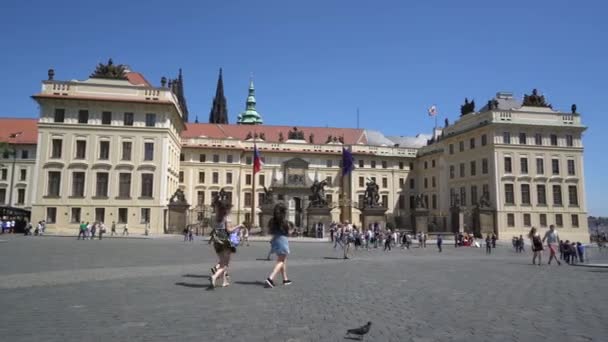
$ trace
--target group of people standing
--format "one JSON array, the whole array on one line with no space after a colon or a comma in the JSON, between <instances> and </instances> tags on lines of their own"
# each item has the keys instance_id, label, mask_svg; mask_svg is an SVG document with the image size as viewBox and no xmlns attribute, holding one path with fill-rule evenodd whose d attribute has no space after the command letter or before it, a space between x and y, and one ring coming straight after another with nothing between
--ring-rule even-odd
<instances>
[{"instance_id":1,"label":"group of people standing","mask_svg":"<svg viewBox=\"0 0 608 342\"><path fill-rule=\"evenodd\" d=\"M567 240L565 242L559 239L559 235L553 224L549 229L542 238L535 227L532 227L528 235L532 244L533 258L532 262L535 264L541 265L542 252L544 249L543 243L546 241L549 252L549 265L554 259L558 265L561 265L560 259L564 261L568 264L573 264L576 262L584 262L585 247L580 242L574 243ZM559 251L560 257L558 260L557 254ZM536 263L536 259L538 259L538 263Z\"/></svg>"},{"instance_id":2,"label":"group of people standing","mask_svg":"<svg viewBox=\"0 0 608 342\"><path fill-rule=\"evenodd\" d=\"M97 236L99 240L102 240L104 234L107 232L105 222L95 222L91 223L82 221L79 226L79 231L78 235L77 240L94 240ZM116 231L116 224L114 220L111 225L111 231L110 236L119 235ZM124 224L122 234L122 236L129 236L128 228L127 224Z\"/></svg>"}]
</instances>

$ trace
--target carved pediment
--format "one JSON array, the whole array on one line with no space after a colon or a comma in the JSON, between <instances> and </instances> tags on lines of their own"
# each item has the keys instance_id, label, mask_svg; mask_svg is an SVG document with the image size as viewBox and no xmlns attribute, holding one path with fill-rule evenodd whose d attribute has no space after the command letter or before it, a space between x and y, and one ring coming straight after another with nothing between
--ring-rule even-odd
<instances>
[{"instance_id":1,"label":"carved pediment","mask_svg":"<svg viewBox=\"0 0 608 342\"><path fill-rule=\"evenodd\" d=\"M309 165L309 162L301 158L297 157L291 159L284 162L284 167L289 168L301 168L308 169Z\"/></svg>"}]
</instances>

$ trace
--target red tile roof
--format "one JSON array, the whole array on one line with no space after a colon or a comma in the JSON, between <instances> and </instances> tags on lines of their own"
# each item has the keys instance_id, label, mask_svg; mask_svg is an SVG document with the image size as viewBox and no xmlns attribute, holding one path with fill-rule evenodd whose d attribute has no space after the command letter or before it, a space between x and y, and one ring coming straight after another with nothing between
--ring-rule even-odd
<instances>
[{"instance_id":1,"label":"red tile roof","mask_svg":"<svg viewBox=\"0 0 608 342\"><path fill-rule=\"evenodd\" d=\"M127 79L131 84L136 85L144 85L150 87L152 86L145 78L141 73L137 72L127 72L126 75Z\"/></svg>"},{"instance_id":2,"label":"red tile roof","mask_svg":"<svg viewBox=\"0 0 608 342\"><path fill-rule=\"evenodd\" d=\"M289 131L293 130L293 126L249 125L235 125L186 123L187 130L182 133L182 138L194 138L204 136L210 138L227 138L229 137L244 140L249 132L265 133L265 142L279 142L279 133L283 133L284 140L287 140ZM323 144L326 142L329 135L339 137L343 136L345 145L352 145L361 143L366 144L367 142L363 129L345 128L317 127L296 127L303 132L305 139L308 141L310 134L314 134L314 143Z\"/></svg>"},{"instance_id":3,"label":"red tile roof","mask_svg":"<svg viewBox=\"0 0 608 342\"><path fill-rule=\"evenodd\" d=\"M38 119L36 118L0 118L0 142L5 142L23 144L36 144L38 133L37 127ZM21 132L17 137L13 138L10 137L10 135Z\"/></svg>"}]
</instances>

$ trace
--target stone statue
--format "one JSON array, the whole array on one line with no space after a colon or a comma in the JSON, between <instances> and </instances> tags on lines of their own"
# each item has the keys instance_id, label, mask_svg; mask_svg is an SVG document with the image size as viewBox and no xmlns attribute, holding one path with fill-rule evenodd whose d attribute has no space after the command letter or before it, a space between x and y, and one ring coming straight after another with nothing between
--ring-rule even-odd
<instances>
[{"instance_id":1,"label":"stone statue","mask_svg":"<svg viewBox=\"0 0 608 342\"><path fill-rule=\"evenodd\" d=\"M314 144L314 135L312 132L309 136L309 143Z\"/></svg>"},{"instance_id":2,"label":"stone statue","mask_svg":"<svg viewBox=\"0 0 608 342\"><path fill-rule=\"evenodd\" d=\"M260 133L259 136L260 139L262 140L266 140L265 133Z\"/></svg>"},{"instance_id":3,"label":"stone statue","mask_svg":"<svg viewBox=\"0 0 608 342\"><path fill-rule=\"evenodd\" d=\"M576 114L577 108L576 104L572 104L571 109L572 114Z\"/></svg>"},{"instance_id":4,"label":"stone statue","mask_svg":"<svg viewBox=\"0 0 608 342\"><path fill-rule=\"evenodd\" d=\"M379 187L376 182L372 179L370 179L366 184L366 189L364 195L364 207L369 208L378 207L379 205Z\"/></svg>"},{"instance_id":5,"label":"stone statue","mask_svg":"<svg viewBox=\"0 0 608 342\"><path fill-rule=\"evenodd\" d=\"M448 127L449 125L449 119L447 118L445 118L444 123L444 127Z\"/></svg>"},{"instance_id":6,"label":"stone statue","mask_svg":"<svg viewBox=\"0 0 608 342\"><path fill-rule=\"evenodd\" d=\"M487 208L491 206L488 193L482 193L484 194L480 197L478 205L481 208Z\"/></svg>"},{"instance_id":7,"label":"stone statue","mask_svg":"<svg viewBox=\"0 0 608 342\"><path fill-rule=\"evenodd\" d=\"M332 135L328 135L326 142L326 144L328 144L332 142Z\"/></svg>"},{"instance_id":8,"label":"stone statue","mask_svg":"<svg viewBox=\"0 0 608 342\"><path fill-rule=\"evenodd\" d=\"M426 208L426 207L423 194L417 194L415 197L415 205L416 209L422 209Z\"/></svg>"},{"instance_id":9,"label":"stone statue","mask_svg":"<svg viewBox=\"0 0 608 342\"><path fill-rule=\"evenodd\" d=\"M344 144L344 137L342 136L341 135L338 139L339 142L343 144Z\"/></svg>"},{"instance_id":10,"label":"stone statue","mask_svg":"<svg viewBox=\"0 0 608 342\"><path fill-rule=\"evenodd\" d=\"M274 192L272 188L269 189L264 186L263 187L264 191L263 202L262 204L266 204L266 205L270 204L274 204L275 200L274 199Z\"/></svg>"},{"instance_id":11,"label":"stone statue","mask_svg":"<svg viewBox=\"0 0 608 342\"><path fill-rule=\"evenodd\" d=\"M537 89L533 89L531 95L529 95L525 94L524 97L522 105L524 106L541 107L552 108L551 104L546 103L545 98L543 95L539 95Z\"/></svg>"},{"instance_id":12,"label":"stone statue","mask_svg":"<svg viewBox=\"0 0 608 342\"><path fill-rule=\"evenodd\" d=\"M471 113L475 111L475 103L473 99L470 103L468 100L468 98L465 98L465 101L463 105L461 105L461 116Z\"/></svg>"},{"instance_id":13,"label":"stone statue","mask_svg":"<svg viewBox=\"0 0 608 342\"><path fill-rule=\"evenodd\" d=\"M173 204L187 204L184 193L182 189L178 188L172 196L169 202Z\"/></svg>"},{"instance_id":14,"label":"stone statue","mask_svg":"<svg viewBox=\"0 0 608 342\"><path fill-rule=\"evenodd\" d=\"M228 196L224 188L221 188L219 192L213 200L213 206L215 206L229 202L228 201Z\"/></svg>"},{"instance_id":15,"label":"stone statue","mask_svg":"<svg viewBox=\"0 0 608 342\"><path fill-rule=\"evenodd\" d=\"M117 79L126 79L125 69L126 70L125 66L121 64L119 65L114 65L112 59L110 58L107 64L99 63L94 72L90 76L90 78L94 78Z\"/></svg>"},{"instance_id":16,"label":"stone statue","mask_svg":"<svg viewBox=\"0 0 608 342\"><path fill-rule=\"evenodd\" d=\"M293 130L288 132L288 139L291 140L305 140L304 137L304 132L298 129L297 127L293 127Z\"/></svg>"},{"instance_id":17,"label":"stone statue","mask_svg":"<svg viewBox=\"0 0 608 342\"><path fill-rule=\"evenodd\" d=\"M245 138L245 140L249 140L253 138L252 132L250 132L252 131L248 132Z\"/></svg>"},{"instance_id":18,"label":"stone statue","mask_svg":"<svg viewBox=\"0 0 608 342\"><path fill-rule=\"evenodd\" d=\"M279 142L284 142L284 137L282 132L279 132L279 136L278 138Z\"/></svg>"},{"instance_id":19,"label":"stone statue","mask_svg":"<svg viewBox=\"0 0 608 342\"><path fill-rule=\"evenodd\" d=\"M310 207L326 207L328 204L325 197L325 186L327 186L327 179L320 182L317 180L315 180L312 185L311 188L312 195L310 199L311 200Z\"/></svg>"}]
</instances>

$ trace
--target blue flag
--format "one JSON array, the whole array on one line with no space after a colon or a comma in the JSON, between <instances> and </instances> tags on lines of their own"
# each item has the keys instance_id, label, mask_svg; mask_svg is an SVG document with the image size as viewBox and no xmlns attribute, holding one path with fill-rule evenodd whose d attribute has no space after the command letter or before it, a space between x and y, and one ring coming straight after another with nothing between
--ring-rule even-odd
<instances>
[{"instance_id":1,"label":"blue flag","mask_svg":"<svg viewBox=\"0 0 608 342\"><path fill-rule=\"evenodd\" d=\"M342 154L342 175L345 176L351 173L354 169L355 168L354 163L353 157L351 151L343 147Z\"/></svg>"}]
</instances>

